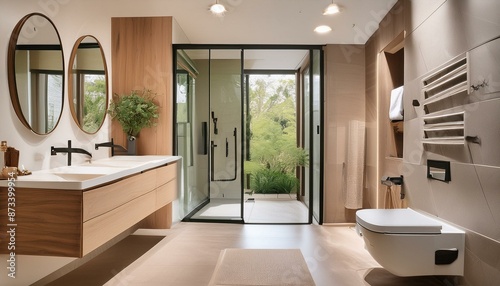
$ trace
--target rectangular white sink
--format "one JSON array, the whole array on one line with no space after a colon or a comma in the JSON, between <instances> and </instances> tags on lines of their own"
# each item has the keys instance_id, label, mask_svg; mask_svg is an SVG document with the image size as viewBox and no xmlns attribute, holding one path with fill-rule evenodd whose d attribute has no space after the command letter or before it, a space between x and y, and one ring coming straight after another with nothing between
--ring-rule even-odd
<instances>
[{"instance_id":1,"label":"rectangular white sink","mask_svg":"<svg viewBox=\"0 0 500 286\"><path fill-rule=\"evenodd\" d=\"M144 156L117 156L93 161L85 164L72 166L67 166L32 172L32 175L23 176L19 176L15 182L15 187L29 188L50 189L85 190L135 174L154 168L178 161L182 158L179 156L168 156L146 155ZM7 187L7 180L0 180L0 187Z\"/></svg>"}]
</instances>

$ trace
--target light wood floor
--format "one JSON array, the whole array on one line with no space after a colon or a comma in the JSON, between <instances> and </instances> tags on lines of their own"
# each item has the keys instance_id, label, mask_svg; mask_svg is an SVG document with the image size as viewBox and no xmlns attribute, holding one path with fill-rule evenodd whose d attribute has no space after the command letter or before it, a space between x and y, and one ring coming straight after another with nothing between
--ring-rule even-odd
<instances>
[{"instance_id":1,"label":"light wood floor","mask_svg":"<svg viewBox=\"0 0 500 286\"><path fill-rule=\"evenodd\" d=\"M257 225L198 223L179 223L170 230L140 230L133 236L142 235L149 238L156 235L165 237L136 260L124 268L113 268L113 255L89 263L100 263L74 276L71 285L101 285L99 284L89 284L91 280L83 277L96 277L100 275L112 277L105 285L127 285L146 285L205 286L209 282L217 262L221 250L228 248L269 249L299 248L304 256L316 285L334 286L365 285L377 286L398 285L444 285L436 277L412 278L400 278L392 275L380 267L363 247L363 241L351 226L286 225ZM110 251L127 253L131 251L131 245L126 243ZM53 283L49 285L69 285L68 279L62 284ZM105 273L99 273L100 268Z\"/></svg>"}]
</instances>

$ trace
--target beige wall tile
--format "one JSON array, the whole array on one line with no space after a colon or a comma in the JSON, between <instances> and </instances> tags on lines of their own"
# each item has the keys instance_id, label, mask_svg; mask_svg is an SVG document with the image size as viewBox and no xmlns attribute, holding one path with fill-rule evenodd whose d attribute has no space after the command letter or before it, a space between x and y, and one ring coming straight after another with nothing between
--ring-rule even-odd
<instances>
[{"instance_id":1,"label":"beige wall tile","mask_svg":"<svg viewBox=\"0 0 500 286\"><path fill-rule=\"evenodd\" d=\"M409 34L418 27L437 9L444 3L447 1L445 0L438 0L440 1L432 0L404 0L404 6L405 10L404 15L405 29Z\"/></svg>"},{"instance_id":2,"label":"beige wall tile","mask_svg":"<svg viewBox=\"0 0 500 286\"><path fill-rule=\"evenodd\" d=\"M433 215L437 215L438 213L433 194L431 191L429 182L428 182L426 173L427 169L425 165L411 164L404 162L404 169L403 173L404 177L404 190L406 194L406 199L410 208L418 209Z\"/></svg>"},{"instance_id":3,"label":"beige wall tile","mask_svg":"<svg viewBox=\"0 0 500 286\"><path fill-rule=\"evenodd\" d=\"M474 166L467 164L455 163L451 163L451 181L447 183L435 180L429 180L431 191L437 210L437 215L443 219L460 226L477 232L491 238L499 240L500 230L495 226L495 222L490 211L486 200L481 189L481 185L475 172Z\"/></svg>"},{"instance_id":4,"label":"beige wall tile","mask_svg":"<svg viewBox=\"0 0 500 286\"><path fill-rule=\"evenodd\" d=\"M471 161L475 164L494 166L500 166L500 154L499 150L500 136L500 99L496 99L473 104L470 104L465 107L465 136L478 136L481 141L481 144L469 143L466 144L466 154L470 150Z\"/></svg>"},{"instance_id":5,"label":"beige wall tile","mask_svg":"<svg viewBox=\"0 0 500 286\"><path fill-rule=\"evenodd\" d=\"M476 170L478 174L481 185L488 207L489 211L490 211L494 221L494 224L490 226L492 229L496 229L500 234L500 167L488 167L484 166L476 165ZM500 265L500 248L496 257L498 258L498 262ZM500 243L500 238L498 235L495 239Z\"/></svg>"},{"instance_id":6,"label":"beige wall tile","mask_svg":"<svg viewBox=\"0 0 500 286\"><path fill-rule=\"evenodd\" d=\"M468 48L471 49L485 42L498 36L498 32L500 28L500 18L498 17L500 10L500 2L495 0L476 1L474 0L462 0L460 1L450 1L460 9L460 13L458 16L462 19L460 19L464 24L463 28L468 42Z\"/></svg>"},{"instance_id":7,"label":"beige wall tile","mask_svg":"<svg viewBox=\"0 0 500 286\"><path fill-rule=\"evenodd\" d=\"M424 163L423 159L424 153L424 147L421 140L423 136L422 125L422 121L418 118L409 120L405 120L404 145L404 161L409 163L416 164L420 164Z\"/></svg>"}]
</instances>

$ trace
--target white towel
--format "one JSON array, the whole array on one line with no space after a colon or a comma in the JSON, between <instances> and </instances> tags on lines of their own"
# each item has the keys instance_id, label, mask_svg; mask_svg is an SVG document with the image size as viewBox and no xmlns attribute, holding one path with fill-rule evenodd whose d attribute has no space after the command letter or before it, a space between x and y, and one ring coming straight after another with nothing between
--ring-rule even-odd
<instances>
[{"instance_id":1,"label":"white towel","mask_svg":"<svg viewBox=\"0 0 500 286\"><path fill-rule=\"evenodd\" d=\"M403 103L403 86L401 86L391 91L390 104L389 114L389 118L394 121L401 120L403 120L403 108L404 110Z\"/></svg>"},{"instance_id":2,"label":"white towel","mask_svg":"<svg viewBox=\"0 0 500 286\"><path fill-rule=\"evenodd\" d=\"M365 123L360 121L353 120L349 122L347 140L346 160L344 174L344 204L347 209L362 209L363 197L364 160L365 146Z\"/></svg>"}]
</instances>

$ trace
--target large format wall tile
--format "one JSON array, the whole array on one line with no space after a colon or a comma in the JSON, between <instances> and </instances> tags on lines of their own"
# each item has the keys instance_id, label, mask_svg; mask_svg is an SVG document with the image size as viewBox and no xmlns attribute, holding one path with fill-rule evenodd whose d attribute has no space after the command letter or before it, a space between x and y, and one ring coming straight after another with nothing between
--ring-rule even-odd
<instances>
[{"instance_id":1,"label":"large format wall tile","mask_svg":"<svg viewBox=\"0 0 500 286\"><path fill-rule=\"evenodd\" d=\"M482 190L481 185L475 172L474 166L467 164L455 163L451 163L451 181L447 183L435 180L429 180L431 190L437 209L438 216L445 220L489 237L498 239L500 234L500 230L494 220Z\"/></svg>"},{"instance_id":2,"label":"large format wall tile","mask_svg":"<svg viewBox=\"0 0 500 286\"><path fill-rule=\"evenodd\" d=\"M463 24L459 16L461 11L451 1L447 1L405 39L405 53L409 53L405 57L405 62L408 63L408 69L405 69L405 81L412 80L437 67L458 55L467 51L467 42L464 33Z\"/></svg>"},{"instance_id":3,"label":"large format wall tile","mask_svg":"<svg viewBox=\"0 0 500 286\"><path fill-rule=\"evenodd\" d=\"M498 36L498 32L500 29L500 17L498 17L500 10L500 1L496 0L483 0L479 1L475 0L463 0L459 1L447 1L459 7L461 13L456 16L460 16L460 20L464 23L463 27L469 44L468 49L471 49L493 38Z\"/></svg>"},{"instance_id":4,"label":"large format wall tile","mask_svg":"<svg viewBox=\"0 0 500 286\"><path fill-rule=\"evenodd\" d=\"M500 97L500 50L500 38L494 39L469 51L469 79L471 86L475 84L476 88L471 90L471 100L477 101ZM486 85L481 84L485 81Z\"/></svg>"},{"instance_id":5,"label":"large format wall tile","mask_svg":"<svg viewBox=\"0 0 500 286\"><path fill-rule=\"evenodd\" d=\"M466 116L465 127L465 136L478 136L480 140L480 144L471 143L467 143L472 157L472 162L476 164L492 166L500 166L500 154L499 150L500 138L500 99L496 99L470 104L465 107Z\"/></svg>"},{"instance_id":6,"label":"large format wall tile","mask_svg":"<svg viewBox=\"0 0 500 286\"><path fill-rule=\"evenodd\" d=\"M416 164L420 164L424 163L423 159L424 153L424 149L421 141L423 132L421 129L423 124L419 118L415 118L410 120L405 120L404 145L404 153L403 157L405 162Z\"/></svg>"},{"instance_id":7,"label":"large format wall tile","mask_svg":"<svg viewBox=\"0 0 500 286\"><path fill-rule=\"evenodd\" d=\"M476 168L486 201L495 223L491 228L496 228L498 233L500 234L500 167L489 167L477 165ZM500 235L495 238L500 244ZM500 252L498 258L500 264Z\"/></svg>"},{"instance_id":8,"label":"large format wall tile","mask_svg":"<svg viewBox=\"0 0 500 286\"><path fill-rule=\"evenodd\" d=\"M415 164L411 164L404 162L404 170L403 174L404 178L404 185L403 185L406 195L406 199L408 202L408 206L412 208L421 210L433 215L437 216L437 207L434 199L433 194L430 189L430 185L426 176L426 166L422 165Z\"/></svg>"},{"instance_id":9,"label":"large format wall tile","mask_svg":"<svg viewBox=\"0 0 500 286\"><path fill-rule=\"evenodd\" d=\"M417 28L441 6L447 0L404 0L404 8L405 10L404 15L405 29L408 34L415 30Z\"/></svg>"},{"instance_id":10,"label":"large format wall tile","mask_svg":"<svg viewBox=\"0 0 500 286\"><path fill-rule=\"evenodd\" d=\"M466 245L465 276L459 279L459 285L497 285L500 280L500 167L500 153L498 149L500 138L500 101L499 97L500 83L498 68L499 61L497 44L493 41L483 47L478 46L500 35L499 23L500 2L495 0L477 1L473 0L449 1L404 0L406 37L405 42L405 112L404 163L405 189L410 207L427 212L458 226L466 231ZM412 103L414 99L421 100L420 80L426 74L450 60L470 50L470 76L471 84L479 84L482 77L488 80L489 86L473 93L464 100L465 107L465 135L480 137L481 144L467 143L460 145L438 145L431 147L421 144L422 130L422 107L413 108ZM447 183L428 179L426 175L427 159L451 161L451 181Z\"/></svg>"},{"instance_id":11,"label":"large format wall tile","mask_svg":"<svg viewBox=\"0 0 500 286\"><path fill-rule=\"evenodd\" d=\"M418 42L419 38L412 35L414 34L406 35L405 42L405 67L404 74L405 84L410 81L414 80L427 72L429 70L425 64L424 58L421 53L420 47ZM418 98L420 95L420 93L410 96Z\"/></svg>"},{"instance_id":12,"label":"large format wall tile","mask_svg":"<svg viewBox=\"0 0 500 286\"><path fill-rule=\"evenodd\" d=\"M464 272L464 277L459 285L474 285L497 286L500 279L500 243L492 240L486 237L471 231L466 231L466 240L465 238L466 246Z\"/></svg>"},{"instance_id":13,"label":"large format wall tile","mask_svg":"<svg viewBox=\"0 0 500 286\"><path fill-rule=\"evenodd\" d=\"M464 36L463 24L459 16L460 10L451 3L452 1L447 1L412 34L418 43L419 49L423 56L425 64L428 70L434 69L442 64L467 50L467 42Z\"/></svg>"}]
</instances>

